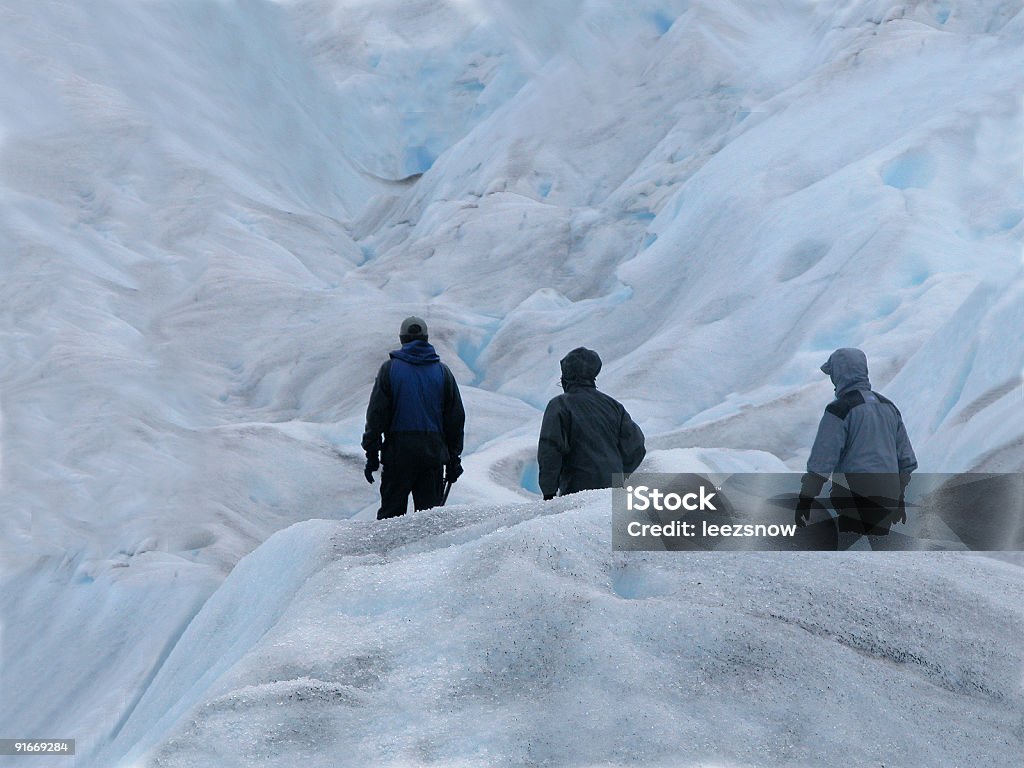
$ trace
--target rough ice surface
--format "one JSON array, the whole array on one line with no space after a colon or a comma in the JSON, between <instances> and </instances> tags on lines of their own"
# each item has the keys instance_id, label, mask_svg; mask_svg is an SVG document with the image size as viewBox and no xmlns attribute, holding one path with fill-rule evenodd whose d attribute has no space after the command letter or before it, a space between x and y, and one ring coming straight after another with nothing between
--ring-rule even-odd
<instances>
[{"instance_id":1,"label":"rough ice surface","mask_svg":"<svg viewBox=\"0 0 1024 768\"><path fill-rule=\"evenodd\" d=\"M977 557L849 555L841 558L739 554L685 556L611 553L609 493L591 492L549 503L453 507L394 522L297 523L243 559L183 635L101 763L128 751L128 763L155 766L518 765L836 765L923 765L962 764L984 754L991 765L1011 765L1019 758L1024 587L1019 567ZM275 584L265 574L288 574Z\"/></svg>"},{"instance_id":2,"label":"rough ice surface","mask_svg":"<svg viewBox=\"0 0 1024 768\"><path fill-rule=\"evenodd\" d=\"M535 442L544 403L557 392L558 358L583 343L605 360L599 386L623 401L649 437L651 471L801 470L831 386L816 368L837 345L865 348L876 388L900 404L924 471L1024 470L1024 103L1024 15L1020 0L695 1L329 0L103 0L87 4L0 0L0 357L0 736L77 737L80 765L245 765L830 765L841 754L853 765L1017 764L1021 751L1021 571L1009 563L957 556L612 556L606 501L597 494L547 505L537 502ZM358 444L368 389L403 316L425 315L435 344L460 381L469 412L465 472L446 510L375 526L376 489L363 482Z\"/></svg>"}]
</instances>

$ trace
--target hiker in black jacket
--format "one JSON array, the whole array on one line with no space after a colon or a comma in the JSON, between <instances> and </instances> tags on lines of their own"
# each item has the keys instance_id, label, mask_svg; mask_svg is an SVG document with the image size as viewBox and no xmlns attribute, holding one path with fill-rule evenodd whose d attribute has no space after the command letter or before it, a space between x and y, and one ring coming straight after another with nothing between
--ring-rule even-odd
<instances>
[{"instance_id":1,"label":"hiker in black jacket","mask_svg":"<svg viewBox=\"0 0 1024 768\"><path fill-rule=\"evenodd\" d=\"M445 481L454 483L462 473L460 457L463 449L465 413L458 386L450 369L442 363L433 346L429 344L426 322L419 317L408 317L400 327L401 349L390 352L390 359L382 365L376 377L367 411L362 447L366 454L365 476L368 482L374 483L373 473L383 464L381 479L381 506L377 515L378 520L406 514L410 492L417 511L441 505Z\"/></svg>"},{"instance_id":2,"label":"hiker in black jacket","mask_svg":"<svg viewBox=\"0 0 1024 768\"><path fill-rule=\"evenodd\" d=\"M612 474L629 474L638 467L645 455L644 436L622 405L611 397L597 390L595 380L601 368L601 360L596 352L579 346L560 361L562 374L561 383L564 393L552 399L545 409L538 446L539 482L544 499L584 490L612 487Z\"/></svg>"}]
</instances>

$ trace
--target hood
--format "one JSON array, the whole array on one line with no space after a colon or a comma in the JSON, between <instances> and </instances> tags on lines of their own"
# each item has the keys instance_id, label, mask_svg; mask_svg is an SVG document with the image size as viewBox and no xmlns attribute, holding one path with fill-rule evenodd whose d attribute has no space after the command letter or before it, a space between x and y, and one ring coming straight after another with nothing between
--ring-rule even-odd
<instances>
[{"instance_id":1,"label":"hood","mask_svg":"<svg viewBox=\"0 0 1024 768\"><path fill-rule=\"evenodd\" d=\"M871 386L868 376L868 369L866 356L863 351L853 348L841 348L832 353L826 363L821 366L821 371L830 376L837 396L856 389L870 390Z\"/></svg>"},{"instance_id":2,"label":"hood","mask_svg":"<svg viewBox=\"0 0 1024 768\"><path fill-rule=\"evenodd\" d=\"M596 386L595 380L602 367L602 363L598 354L594 351L580 346L568 353L560 362L563 388L573 385Z\"/></svg>"},{"instance_id":3,"label":"hood","mask_svg":"<svg viewBox=\"0 0 1024 768\"><path fill-rule=\"evenodd\" d=\"M403 345L400 349L390 352L390 357L401 360L414 365L426 365L441 361L432 345L427 342L420 340L415 340Z\"/></svg>"}]
</instances>

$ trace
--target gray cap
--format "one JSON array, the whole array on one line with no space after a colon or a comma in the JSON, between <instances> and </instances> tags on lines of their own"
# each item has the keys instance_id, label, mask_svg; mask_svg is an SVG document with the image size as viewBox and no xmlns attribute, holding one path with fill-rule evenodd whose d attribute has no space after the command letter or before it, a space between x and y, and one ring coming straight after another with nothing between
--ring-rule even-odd
<instances>
[{"instance_id":1,"label":"gray cap","mask_svg":"<svg viewBox=\"0 0 1024 768\"><path fill-rule=\"evenodd\" d=\"M420 335L427 336L428 332L427 324L423 319L416 316L409 316L401 323L400 336L416 336Z\"/></svg>"}]
</instances>

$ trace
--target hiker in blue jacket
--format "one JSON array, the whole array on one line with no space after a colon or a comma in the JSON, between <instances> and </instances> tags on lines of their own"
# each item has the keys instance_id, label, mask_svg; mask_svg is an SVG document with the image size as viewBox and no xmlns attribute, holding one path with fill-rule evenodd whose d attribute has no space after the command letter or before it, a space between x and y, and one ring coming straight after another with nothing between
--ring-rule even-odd
<instances>
[{"instance_id":1,"label":"hiker in blue jacket","mask_svg":"<svg viewBox=\"0 0 1024 768\"><path fill-rule=\"evenodd\" d=\"M450 369L442 363L433 346L428 343L427 322L414 316L403 321L400 331L401 348L392 352L377 374L368 406L362 444L366 457L364 475L369 483L374 483L373 473L383 464L381 476L381 505L376 519L396 517L406 514L410 492L417 511L441 505L445 482L454 483L462 473L460 457L463 449L465 413L457 383Z\"/></svg>"},{"instance_id":2,"label":"hiker in blue jacket","mask_svg":"<svg viewBox=\"0 0 1024 768\"><path fill-rule=\"evenodd\" d=\"M827 406L820 422L804 475L796 515L796 524L805 525L814 500L828 479L833 481L830 497L838 516L839 530L865 534L887 535L891 521L905 522L904 490L917 466L917 461L899 410L891 401L871 389L866 356L860 349L842 348L836 350L821 367L822 372L830 376L835 388L835 400Z\"/></svg>"}]
</instances>

